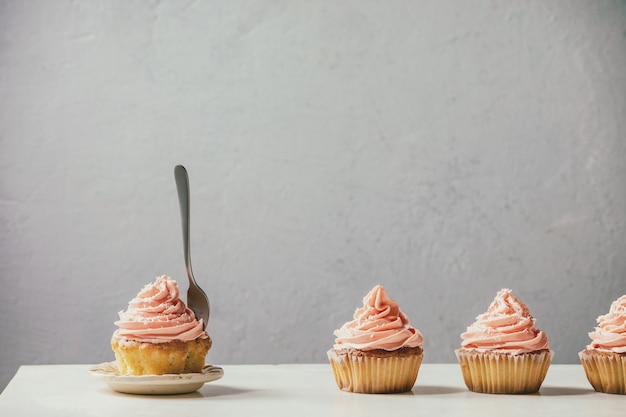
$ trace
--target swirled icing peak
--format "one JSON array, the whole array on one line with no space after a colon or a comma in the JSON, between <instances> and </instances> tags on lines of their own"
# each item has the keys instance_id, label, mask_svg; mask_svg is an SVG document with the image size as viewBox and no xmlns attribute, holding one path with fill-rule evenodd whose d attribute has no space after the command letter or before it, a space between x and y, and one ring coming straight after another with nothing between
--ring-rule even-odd
<instances>
[{"instance_id":1,"label":"swirled icing peak","mask_svg":"<svg viewBox=\"0 0 626 417\"><path fill-rule=\"evenodd\" d=\"M589 332L589 336L593 342L587 347L610 351L617 353L626 353L626 294L611 303L609 314L598 316L597 321L598 325L593 332Z\"/></svg>"},{"instance_id":2,"label":"swirled icing peak","mask_svg":"<svg viewBox=\"0 0 626 417\"><path fill-rule=\"evenodd\" d=\"M164 275L156 278L155 282L147 284L129 303L127 311L119 311L119 320L114 323L119 327L112 337L122 340L132 340L153 343L163 343L175 340L186 341L209 337L203 329L202 319L198 321L193 313L179 297L179 288L175 280Z\"/></svg>"},{"instance_id":3,"label":"swirled icing peak","mask_svg":"<svg viewBox=\"0 0 626 417\"><path fill-rule=\"evenodd\" d=\"M377 285L363 298L363 306L357 309L354 314L354 320L346 323L340 328L333 332L336 337L334 348L339 349L352 348L362 350L369 350L380 349L391 351L406 347L421 347L423 336L418 330L411 326L408 318L400 309L397 303L388 296L383 286Z\"/></svg>"},{"instance_id":4,"label":"swirled icing peak","mask_svg":"<svg viewBox=\"0 0 626 417\"><path fill-rule=\"evenodd\" d=\"M535 319L530 313L528 307L512 294L511 289L502 289L498 293L486 312L478 316L473 324L467 328L467 331L461 334L463 348L474 349L481 351L492 351L508 353L515 355L549 348L547 335L535 327Z\"/></svg>"}]
</instances>

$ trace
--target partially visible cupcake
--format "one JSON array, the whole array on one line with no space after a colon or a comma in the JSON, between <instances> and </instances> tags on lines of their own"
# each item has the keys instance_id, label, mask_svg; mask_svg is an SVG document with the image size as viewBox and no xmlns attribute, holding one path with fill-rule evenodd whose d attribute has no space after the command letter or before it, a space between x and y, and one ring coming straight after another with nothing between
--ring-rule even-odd
<instances>
[{"instance_id":1,"label":"partially visible cupcake","mask_svg":"<svg viewBox=\"0 0 626 417\"><path fill-rule=\"evenodd\" d=\"M389 298L383 286L377 285L363 298L363 306L354 312L354 320L346 323L340 328L333 332L336 337L334 346L327 353L338 387L345 391L363 393L393 393L410 391L415 383L423 356L422 342L424 337L418 330L411 326L408 317L399 309L398 304Z\"/></svg>"},{"instance_id":2,"label":"partially visible cupcake","mask_svg":"<svg viewBox=\"0 0 626 417\"><path fill-rule=\"evenodd\" d=\"M549 346L547 335L535 327L535 318L531 315L527 306L514 296L510 289L502 289L498 293L486 312L478 316L473 324L462 335L462 348L455 351L460 364L465 384L470 391L485 393L519 394L534 393L538 391L545 377L553 356Z\"/></svg>"},{"instance_id":3,"label":"partially visible cupcake","mask_svg":"<svg viewBox=\"0 0 626 417\"><path fill-rule=\"evenodd\" d=\"M111 339L111 345L115 355L119 373L126 375L157 375L201 372L207 354L212 342L207 332L203 330L203 322L196 319L194 314L179 297L179 288L174 280L164 275L156 278L155 282L146 285L129 304L127 310L119 312L120 320L115 322L118 327Z\"/></svg>"},{"instance_id":4,"label":"partially visible cupcake","mask_svg":"<svg viewBox=\"0 0 626 417\"><path fill-rule=\"evenodd\" d=\"M588 380L596 391L614 394L626 394L626 295L623 295L612 303L608 314L599 316L597 320L598 326L589 335L592 341L579 355Z\"/></svg>"}]
</instances>

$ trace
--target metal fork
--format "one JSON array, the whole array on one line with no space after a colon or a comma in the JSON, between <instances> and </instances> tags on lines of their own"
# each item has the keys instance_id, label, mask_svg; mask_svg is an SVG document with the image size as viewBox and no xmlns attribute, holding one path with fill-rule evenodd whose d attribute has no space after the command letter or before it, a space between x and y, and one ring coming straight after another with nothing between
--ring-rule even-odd
<instances>
[{"instance_id":1,"label":"metal fork","mask_svg":"<svg viewBox=\"0 0 626 417\"><path fill-rule=\"evenodd\" d=\"M189 288L187 294L187 306L194 312L196 319L202 320L203 331L206 328L210 313L210 306L208 298L204 291L198 285L194 277L191 266L190 247L190 204L189 181L187 170L181 165L177 165L174 170L174 174L176 183L181 214L183 238L184 250L184 257L186 269L189 281Z\"/></svg>"}]
</instances>

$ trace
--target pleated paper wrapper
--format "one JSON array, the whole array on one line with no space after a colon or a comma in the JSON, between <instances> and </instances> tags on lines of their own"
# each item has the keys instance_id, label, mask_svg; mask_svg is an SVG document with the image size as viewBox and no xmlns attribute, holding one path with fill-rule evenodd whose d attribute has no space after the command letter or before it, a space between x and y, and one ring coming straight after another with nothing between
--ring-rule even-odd
<instances>
[{"instance_id":1,"label":"pleated paper wrapper","mask_svg":"<svg viewBox=\"0 0 626 417\"><path fill-rule=\"evenodd\" d=\"M614 394L626 394L626 354L588 350L587 349L579 353L579 356L588 380L594 389L599 392Z\"/></svg>"},{"instance_id":2,"label":"pleated paper wrapper","mask_svg":"<svg viewBox=\"0 0 626 417\"><path fill-rule=\"evenodd\" d=\"M329 350L328 356L338 386L341 390L359 393L396 393L410 391L414 386L423 357L423 353L409 355L382 357L364 355L360 356L339 353Z\"/></svg>"},{"instance_id":3,"label":"pleated paper wrapper","mask_svg":"<svg viewBox=\"0 0 626 417\"><path fill-rule=\"evenodd\" d=\"M516 355L494 352L480 352L471 350L459 349L455 351L459 362L465 383L470 391L483 393L502 394L527 394L537 392L544 380L554 354L552 350L547 350Z\"/></svg>"}]
</instances>

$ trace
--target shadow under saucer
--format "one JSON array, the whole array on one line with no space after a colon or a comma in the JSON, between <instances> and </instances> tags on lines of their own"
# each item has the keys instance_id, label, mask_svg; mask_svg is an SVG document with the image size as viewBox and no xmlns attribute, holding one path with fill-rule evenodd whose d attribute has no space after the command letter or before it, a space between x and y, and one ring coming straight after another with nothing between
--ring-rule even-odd
<instances>
[{"instance_id":1,"label":"shadow under saucer","mask_svg":"<svg viewBox=\"0 0 626 417\"><path fill-rule=\"evenodd\" d=\"M258 390L244 389L238 388L230 386L216 384L216 385L205 386L199 391L195 393L198 394L202 397L208 397L231 396L249 394Z\"/></svg>"}]
</instances>

